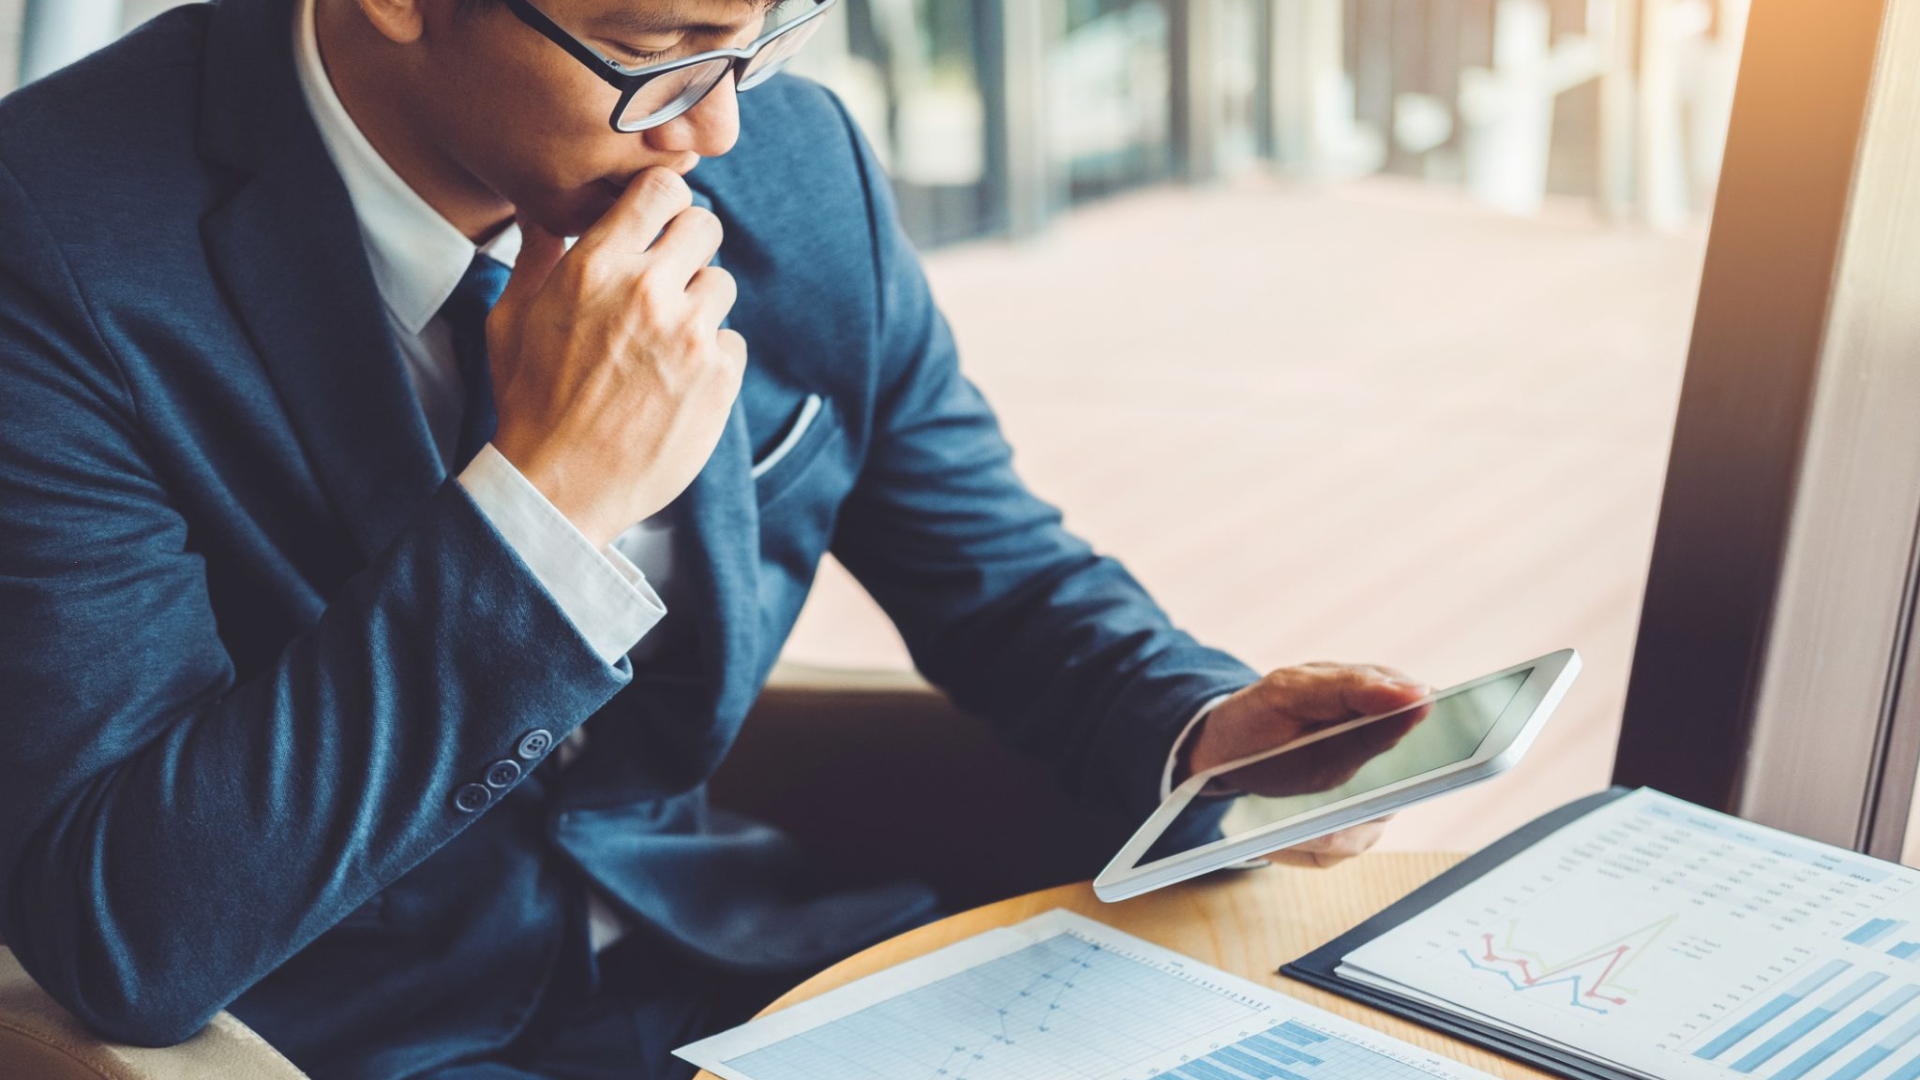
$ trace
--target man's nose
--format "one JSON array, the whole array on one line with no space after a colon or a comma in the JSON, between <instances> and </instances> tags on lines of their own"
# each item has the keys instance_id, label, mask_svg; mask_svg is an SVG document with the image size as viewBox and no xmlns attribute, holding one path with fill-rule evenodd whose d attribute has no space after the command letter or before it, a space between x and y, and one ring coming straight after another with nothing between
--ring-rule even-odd
<instances>
[{"instance_id":1,"label":"man's nose","mask_svg":"<svg viewBox=\"0 0 1920 1080\"><path fill-rule=\"evenodd\" d=\"M649 146L657 151L677 153L690 151L706 158L722 156L732 148L739 136L739 117L735 77L731 73L696 106L667 123L642 133Z\"/></svg>"}]
</instances>

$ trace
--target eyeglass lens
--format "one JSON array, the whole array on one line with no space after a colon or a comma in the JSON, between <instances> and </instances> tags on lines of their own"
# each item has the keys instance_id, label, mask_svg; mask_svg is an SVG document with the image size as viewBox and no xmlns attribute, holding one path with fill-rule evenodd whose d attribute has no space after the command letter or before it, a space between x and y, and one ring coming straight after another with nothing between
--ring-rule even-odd
<instances>
[{"instance_id":1,"label":"eyeglass lens","mask_svg":"<svg viewBox=\"0 0 1920 1080\"><path fill-rule=\"evenodd\" d=\"M667 73L644 84L629 101L616 123L621 132L636 132L667 123L692 108L721 82L733 67L732 61L722 58ZM766 43L748 63L739 80L737 91L749 90L777 74L814 34L823 21L815 18ZM797 7L812 8L813 4L788 4L779 5L783 10Z\"/></svg>"},{"instance_id":2,"label":"eyeglass lens","mask_svg":"<svg viewBox=\"0 0 1920 1080\"><path fill-rule=\"evenodd\" d=\"M797 54L823 23L822 19L816 18L768 43L749 62L740 79L739 90L748 90L776 74L793 56Z\"/></svg>"},{"instance_id":3,"label":"eyeglass lens","mask_svg":"<svg viewBox=\"0 0 1920 1080\"><path fill-rule=\"evenodd\" d=\"M621 132L635 132L666 123L692 108L726 77L733 67L733 61L727 58L719 58L669 72L644 83L627 103L616 123Z\"/></svg>"}]
</instances>

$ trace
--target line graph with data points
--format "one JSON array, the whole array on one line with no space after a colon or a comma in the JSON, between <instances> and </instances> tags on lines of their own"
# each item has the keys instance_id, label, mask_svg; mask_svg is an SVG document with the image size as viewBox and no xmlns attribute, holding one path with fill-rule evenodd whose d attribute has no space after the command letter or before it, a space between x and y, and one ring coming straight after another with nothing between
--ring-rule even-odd
<instances>
[{"instance_id":1,"label":"line graph with data points","mask_svg":"<svg viewBox=\"0 0 1920 1080\"><path fill-rule=\"evenodd\" d=\"M1574 949L1556 959L1521 947L1515 938L1524 936L1518 920L1511 921L1498 942L1494 933L1482 933L1474 947L1457 949L1471 969L1504 981L1516 994L1547 990L1547 996L1576 1008L1605 1015L1614 1007L1626 1006L1633 989L1622 981L1624 974L1679 920L1676 913L1596 945Z\"/></svg>"}]
</instances>

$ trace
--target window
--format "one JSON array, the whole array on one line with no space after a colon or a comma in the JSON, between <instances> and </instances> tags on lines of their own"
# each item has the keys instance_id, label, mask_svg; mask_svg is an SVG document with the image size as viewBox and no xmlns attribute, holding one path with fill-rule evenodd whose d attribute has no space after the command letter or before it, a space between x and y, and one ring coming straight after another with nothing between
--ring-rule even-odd
<instances>
[{"instance_id":1,"label":"window","mask_svg":"<svg viewBox=\"0 0 1920 1080\"><path fill-rule=\"evenodd\" d=\"M1065 3L1036 32L1067 74L1049 73L1049 129L1053 218L1038 242L987 240L932 249L928 267L972 373L1001 412L1029 483L1065 509L1069 525L1127 563L1186 629L1263 669L1317 658L1389 662L1444 685L1568 644L1583 649L1588 669L1521 771L1403 816L1389 844L1470 850L1579 792L1606 786L1622 715L1746 13L1745 4L1531 0L1216 0L1176 4ZM790 659L843 666L906 666L904 647L843 570L828 567L789 648ZM1181 174L1218 179L1190 187L1169 182Z\"/></svg>"}]
</instances>

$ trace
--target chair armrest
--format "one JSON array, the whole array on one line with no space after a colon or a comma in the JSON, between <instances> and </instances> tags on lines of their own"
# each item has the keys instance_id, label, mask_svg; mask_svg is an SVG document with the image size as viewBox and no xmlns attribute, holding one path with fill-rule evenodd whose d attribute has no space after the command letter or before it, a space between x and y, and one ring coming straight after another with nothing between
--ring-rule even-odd
<instances>
[{"instance_id":1,"label":"chair armrest","mask_svg":"<svg viewBox=\"0 0 1920 1080\"><path fill-rule=\"evenodd\" d=\"M175 1047L163 1049L138 1048L108 1043L91 1033L50 998L30 978L9 949L0 944L0 1077L40 1080L306 1080L305 1075L236 1018L223 1013L192 1039Z\"/></svg>"},{"instance_id":2,"label":"chair armrest","mask_svg":"<svg viewBox=\"0 0 1920 1080\"><path fill-rule=\"evenodd\" d=\"M847 881L908 876L934 884L949 906L970 906L1095 876L1137 824L1068 800L1046 769L1008 749L981 719L963 713L916 675L902 672L855 672L781 664L751 713L736 745L712 783L714 803L780 827L816 854L830 872Z\"/></svg>"}]
</instances>

